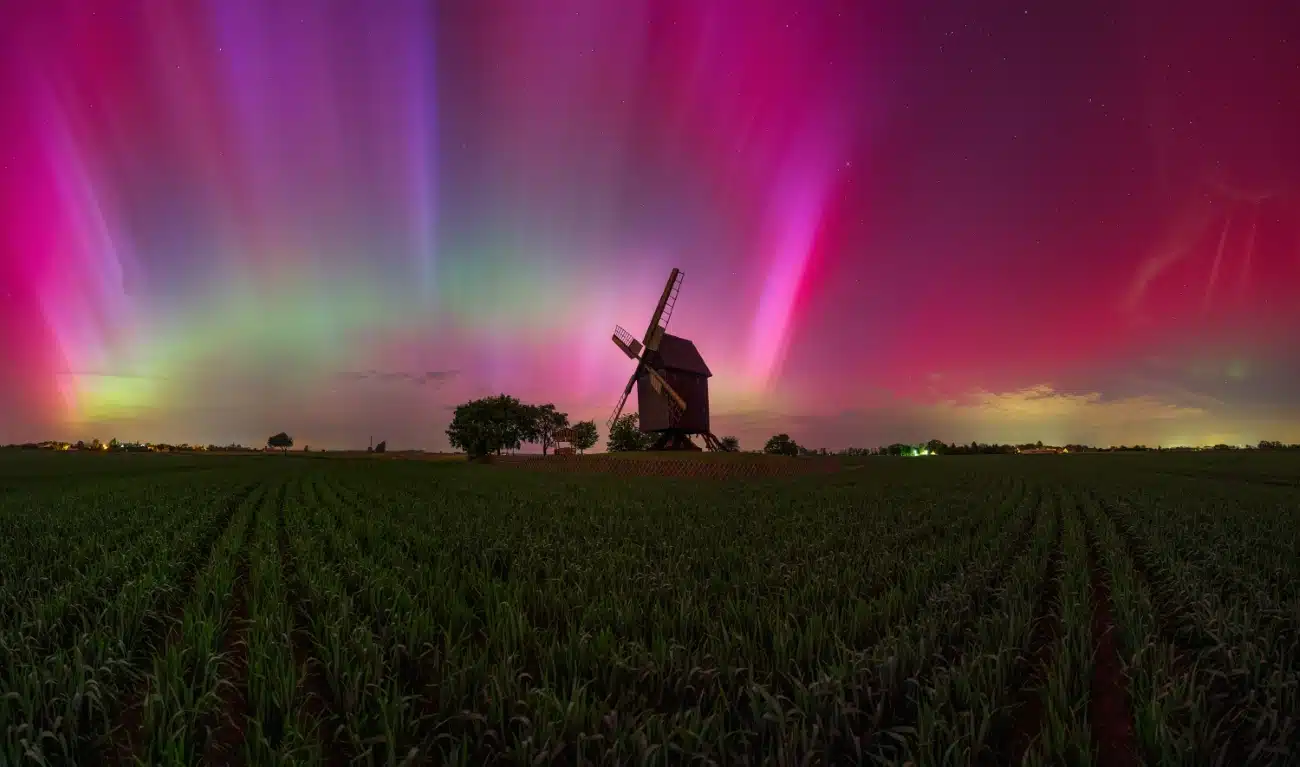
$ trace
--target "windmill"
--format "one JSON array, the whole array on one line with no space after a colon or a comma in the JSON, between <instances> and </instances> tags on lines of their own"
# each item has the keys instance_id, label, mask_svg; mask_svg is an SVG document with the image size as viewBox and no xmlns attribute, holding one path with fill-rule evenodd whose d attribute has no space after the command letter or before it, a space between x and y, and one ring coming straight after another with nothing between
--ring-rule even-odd
<instances>
[{"instance_id":1,"label":"windmill","mask_svg":"<svg viewBox=\"0 0 1300 767\"><path fill-rule=\"evenodd\" d=\"M638 394L639 427L642 432L657 435L651 450L700 450L690 439L690 435L699 435L711 451L726 450L709 429L708 379L712 374L692 341L666 333L666 329L681 288L684 272L673 268L642 340L638 341L621 326L616 326L612 341L637 364L607 425L612 426L620 415L634 387Z\"/></svg>"}]
</instances>

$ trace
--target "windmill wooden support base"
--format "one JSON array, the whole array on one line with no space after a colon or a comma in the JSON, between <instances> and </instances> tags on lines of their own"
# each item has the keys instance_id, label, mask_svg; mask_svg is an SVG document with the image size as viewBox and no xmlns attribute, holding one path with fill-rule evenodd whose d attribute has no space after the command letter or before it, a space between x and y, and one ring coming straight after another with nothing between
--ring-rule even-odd
<instances>
[{"instance_id":1,"label":"windmill wooden support base","mask_svg":"<svg viewBox=\"0 0 1300 767\"><path fill-rule=\"evenodd\" d=\"M701 451L701 448L690 439L691 434L683 432L671 431L660 433L649 449L653 451ZM706 432L698 435L705 443L708 450L716 452L725 452L726 449L718 438L711 433Z\"/></svg>"},{"instance_id":2,"label":"windmill wooden support base","mask_svg":"<svg viewBox=\"0 0 1300 767\"><path fill-rule=\"evenodd\" d=\"M662 432L651 445L649 450L654 451L699 451L702 449L691 441L688 434L679 432Z\"/></svg>"},{"instance_id":3,"label":"windmill wooden support base","mask_svg":"<svg viewBox=\"0 0 1300 767\"><path fill-rule=\"evenodd\" d=\"M716 452L727 452L729 451L716 436L706 431L702 436L709 450Z\"/></svg>"}]
</instances>

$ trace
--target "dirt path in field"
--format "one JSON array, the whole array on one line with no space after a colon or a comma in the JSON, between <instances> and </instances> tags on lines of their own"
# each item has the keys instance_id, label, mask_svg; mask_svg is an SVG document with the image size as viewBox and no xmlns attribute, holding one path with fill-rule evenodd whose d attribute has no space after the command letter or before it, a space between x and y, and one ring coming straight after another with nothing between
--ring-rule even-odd
<instances>
[{"instance_id":1,"label":"dirt path in field","mask_svg":"<svg viewBox=\"0 0 1300 767\"><path fill-rule=\"evenodd\" d=\"M1127 685L1118 651L1109 582L1098 558L1095 540L1088 531L1088 564L1090 568L1094 669L1089 706L1089 717L1098 763L1101 767L1136 767L1142 763L1137 757L1137 746Z\"/></svg>"},{"instance_id":2,"label":"dirt path in field","mask_svg":"<svg viewBox=\"0 0 1300 767\"><path fill-rule=\"evenodd\" d=\"M204 728L212 733L206 742L201 764L213 767L237 767L245 763L244 752L245 731L250 711L247 698L248 680L248 633L250 629L249 590L250 577L246 554L239 566L232 588L232 603L231 620L220 650L224 658L222 676L224 683L218 690L218 703L216 709L204 717ZM248 540L243 544L247 551ZM250 523L250 531L255 526Z\"/></svg>"},{"instance_id":3,"label":"dirt path in field","mask_svg":"<svg viewBox=\"0 0 1300 767\"><path fill-rule=\"evenodd\" d=\"M1062 543L1063 516L1059 504L1055 512L1057 526L1052 551L1043 576L1046 584L1034 611L1033 626L1028 653L1021 658L1015 673L1016 704L1015 715L1004 746L999 752L1012 754L1012 764L1020 764L1031 745L1041 731L1044 712L1042 689L1052 664L1058 640L1062 633L1062 626L1056 603L1059 599L1063 574L1064 554Z\"/></svg>"}]
</instances>

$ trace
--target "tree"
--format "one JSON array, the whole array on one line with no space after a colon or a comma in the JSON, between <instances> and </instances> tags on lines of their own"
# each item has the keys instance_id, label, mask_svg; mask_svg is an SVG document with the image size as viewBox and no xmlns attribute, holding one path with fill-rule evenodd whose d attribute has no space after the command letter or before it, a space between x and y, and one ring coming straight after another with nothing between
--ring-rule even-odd
<instances>
[{"instance_id":1,"label":"tree","mask_svg":"<svg viewBox=\"0 0 1300 767\"><path fill-rule=\"evenodd\" d=\"M120 446L120 442L116 437L110 439L108 446L110 450L118 450Z\"/></svg>"},{"instance_id":2,"label":"tree","mask_svg":"<svg viewBox=\"0 0 1300 767\"><path fill-rule=\"evenodd\" d=\"M931 439L926 445L926 449L932 454L942 454L948 452L948 445L940 440L936 439Z\"/></svg>"},{"instance_id":3,"label":"tree","mask_svg":"<svg viewBox=\"0 0 1300 767\"><path fill-rule=\"evenodd\" d=\"M764 452L768 454L778 455L795 456L799 455L799 446L792 440L788 434L782 433L773 436L767 442L764 447Z\"/></svg>"},{"instance_id":4,"label":"tree","mask_svg":"<svg viewBox=\"0 0 1300 767\"><path fill-rule=\"evenodd\" d=\"M287 454L287 450L293 446L293 439L283 431L268 438L267 445L272 448L280 449Z\"/></svg>"},{"instance_id":5,"label":"tree","mask_svg":"<svg viewBox=\"0 0 1300 767\"><path fill-rule=\"evenodd\" d=\"M581 453L595 446L599 438L597 427L593 420L589 420L576 423L572 427L572 446Z\"/></svg>"},{"instance_id":6,"label":"tree","mask_svg":"<svg viewBox=\"0 0 1300 767\"><path fill-rule=\"evenodd\" d=\"M739 452L740 448L740 444L738 438L734 436L725 436L721 438L720 442L724 450L731 452Z\"/></svg>"},{"instance_id":7,"label":"tree","mask_svg":"<svg viewBox=\"0 0 1300 767\"><path fill-rule=\"evenodd\" d=\"M373 453L386 453L386 441L380 441L374 448Z\"/></svg>"},{"instance_id":8,"label":"tree","mask_svg":"<svg viewBox=\"0 0 1300 767\"><path fill-rule=\"evenodd\" d=\"M549 403L544 405L531 407L534 420L534 428L537 440L541 445L544 456L555 443L555 433L560 430L569 426L569 418L567 413L557 411L554 404Z\"/></svg>"},{"instance_id":9,"label":"tree","mask_svg":"<svg viewBox=\"0 0 1300 767\"><path fill-rule=\"evenodd\" d=\"M639 416L635 413L621 415L611 427L606 443L608 452L620 452L643 451L649 449L651 436L640 431L638 424Z\"/></svg>"},{"instance_id":10,"label":"tree","mask_svg":"<svg viewBox=\"0 0 1300 767\"><path fill-rule=\"evenodd\" d=\"M452 446L465 452L471 458L479 458L508 449L518 449L524 441L537 441L536 421L532 407L523 404L516 398L502 394L494 397L483 398L458 405L446 433Z\"/></svg>"}]
</instances>

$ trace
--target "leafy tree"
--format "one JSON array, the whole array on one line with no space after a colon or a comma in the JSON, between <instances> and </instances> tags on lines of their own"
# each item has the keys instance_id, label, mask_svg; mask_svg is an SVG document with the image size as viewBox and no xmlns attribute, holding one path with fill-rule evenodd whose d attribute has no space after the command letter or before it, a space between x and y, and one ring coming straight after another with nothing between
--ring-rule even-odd
<instances>
[{"instance_id":1,"label":"leafy tree","mask_svg":"<svg viewBox=\"0 0 1300 767\"><path fill-rule=\"evenodd\" d=\"M541 444L543 455L547 454L549 449L555 445L555 433L569 426L569 418L567 413L557 411L554 404L548 404L532 407L536 440Z\"/></svg>"},{"instance_id":2,"label":"leafy tree","mask_svg":"<svg viewBox=\"0 0 1300 767\"><path fill-rule=\"evenodd\" d=\"M940 440L936 439L931 439L926 445L926 449L932 454L940 454L947 453L949 449L948 445Z\"/></svg>"},{"instance_id":3,"label":"leafy tree","mask_svg":"<svg viewBox=\"0 0 1300 767\"><path fill-rule=\"evenodd\" d=\"M382 441L376 445L375 444L374 451L376 453L386 453L386 441Z\"/></svg>"},{"instance_id":4,"label":"leafy tree","mask_svg":"<svg viewBox=\"0 0 1300 767\"><path fill-rule=\"evenodd\" d=\"M293 446L293 439L283 431L268 438L267 443L268 447L280 449L287 454L287 450Z\"/></svg>"},{"instance_id":5,"label":"leafy tree","mask_svg":"<svg viewBox=\"0 0 1300 767\"><path fill-rule=\"evenodd\" d=\"M578 422L572 426L572 446L581 453L595 446L599 438L598 430L594 421L590 420Z\"/></svg>"},{"instance_id":6,"label":"leafy tree","mask_svg":"<svg viewBox=\"0 0 1300 767\"><path fill-rule=\"evenodd\" d=\"M521 403L517 398L503 394L496 396L474 400L457 406L451 423L446 431L451 445L455 448L464 451L471 458L477 458L509 449L518 449L524 441L532 442L538 439L534 409Z\"/></svg>"},{"instance_id":7,"label":"leafy tree","mask_svg":"<svg viewBox=\"0 0 1300 767\"><path fill-rule=\"evenodd\" d=\"M764 452L768 454L778 455L795 456L799 455L799 446L792 440L788 434L782 433L773 436L767 442L764 447Z\"/></svg>"},{"instance_id":8,"label":"leafy tree","mask_svg":"<svg viewBox=\"0 0 1300 767\"><path fill-rule=\"evenodd\" d=\"M640 430L638 425L639 417L637 413L631 413L620 416L611 427L606 443L608 452L622 452L643 451L648 449L651 443L651 437Z\"/></svg>"},{"instance_id":9,"label":"leafy tree","mask_svg":"<svg viewBox=\"0 0 1300 767\"><path fill-rule=\"evenodd\" d=\"M721 438L720 443L725 451L734 452L738 452L740 449L740 444L738 438L734 436L725 436Z\"/></svg>"},{"instance_id":10,"label":"leafy tree","mask_svg":"<svg viewBox=\"0 0 1300 767\"><path fill-rule=\"evenodd\" d=\"M118 439L114 437L110 439L108 446L110 450L116 450L120 448L120 443Z\"/></svg>"}]
</instances>

